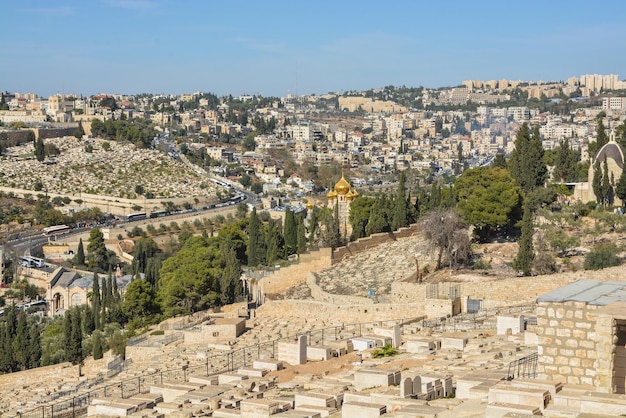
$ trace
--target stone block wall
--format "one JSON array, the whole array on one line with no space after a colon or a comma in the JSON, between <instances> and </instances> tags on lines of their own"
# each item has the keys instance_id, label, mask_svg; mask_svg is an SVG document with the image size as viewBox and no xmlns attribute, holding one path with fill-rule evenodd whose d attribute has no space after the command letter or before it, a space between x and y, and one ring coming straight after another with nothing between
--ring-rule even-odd
<instances>
[{"instance_id":1,"label":"stone block wall","mask_svg":"<svg viewBox=\"0 0 626 418\"><path fill-rule=\"evenodd\" d=\"M372 305L373 301L371 298L348 295L331 294L323 290L318 284L318 279L316 274L312 272L308 272L306 282L311 290L311 296L316 300L326 302L337 305Z\"/></svg>"},{"instance_id":2,"label":"stone block wall","mask_svg":"<svg viewBox=\"0 0 626 418\"><path fill-rule=\"evenodd\" d=\"M374 234L368 237L362 238L356 241L351 242L346 246L335 249L332 253L332 265L337 264L346 258L360 253L376 247L381 244L416 235L421 231L421 226L418 224L413 224L408 227L400 229L394 232Z\"/></svg>"},{"instance_id":3,"label":"stone block wall","mask_svg":"<svg viewBox=\"0 0 626 418\"><path fill-rule=\"evenodd\" d=\"M539 340L537 373L539 379L559 381L565 384L583 384L595 386L599 389L602 383L598 381L600 374L598 359L598 344L611 344L613 339L597 330L597 321L594 313L596 306L580 302L569 301L561 303L541 303L537 308L537 336ZM605 374L610 365L604 365ZM612 332L609 326L608 333Z\"/></svg>"},{"instance_id":4,"label":"stone block wall","mask_svg":"<svg viewBox=\"0 0 626 418\"><path fill-rule=\"evenodd\" d=\"M262 296L271 298L271 295L280 294L286 291L290 288L306 281L308 273L318 271L327 268L331 266L331 248L323 248L319 250L300 255L298 263L279 270L270 275L263 277L260 282Z\"/></svg>"}]
</instances>

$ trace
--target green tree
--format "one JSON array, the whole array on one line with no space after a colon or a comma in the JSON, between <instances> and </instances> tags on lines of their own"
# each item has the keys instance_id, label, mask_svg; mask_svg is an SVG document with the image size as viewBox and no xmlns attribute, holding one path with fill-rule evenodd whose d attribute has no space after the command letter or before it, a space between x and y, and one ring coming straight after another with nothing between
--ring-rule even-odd
<instances>
[{"instance_id":1,"label":"green tree","mask_svg":"<svg viewBox=\"0 0 626 418\"><path fill-rule=\"evenodd\" d=\"M273 266L278 259L280 258L283 246L284 239L281 231L279 222L272 219L269 219L266 230L265 239L266 257L265 264L268 266Z\"/></svg>"},{"instance_id":2,"label":"green tree","mask_svg":"<svg viewBox=\"0 0 626 418\"><path fill-rule=\"evenodd\" d=\"M44 143L42 138L38 138L35 142L35 148L34 153L37 160L37 161L42 162L45 158L45 148Z\"/></svg>"},{"instance_id":3,"label":"green tree","mask_svg":"<svg viewBox=\"0 0 626 418\"><path fill-rule=\"evenodd\" d=\"M375 200L376 199L366 196L359 196L350 203L349 220L352 227L351 240L355 240L366 236L366 229Z\"/></svg>"},{"instance_id":4,"label":"green tree","mask_svg":"<svg viewBox=\"0 0 626 418\"><path fill-rule=\"evenodd\" d=\"M626 207L626 166L625 168L622 172L615 187L615 195L622 201L622 205Z\"/></svg>"},{"instance_id":5,"label":"green tree","mask_svg":"<svg viewBox=\"0 0 626 418\"><path fill-rule=\"evenodd\" d=\"M384 195L378 197L374 202L370 211L370 216L366 228L366 235L368 236L376 233L385 232L390 232L390 226L388 217L387 212L386 203L386 199Z\"/></svg>"},{"instance_id":6,"label":"green tree","mask_svg":"<svg viewBox=\"0 0 626 418\"><path fill-rule=\"evenodd\" d=\"M585 255L584 266L585 270L597 270L620 265L621 261L617 254L619 253L618 247L613 243L599 243L594 246L590 252Z\"/></svg>"},{"instance_id":7,"label":"green tree","mask_svg":"<svg viewBox=\"0 0 626 418\"><path fill-rule=\"evenodd\" d=\"M254 267L262 264L265 260L264 241L261 229L261 225L259 217L255 208L253 208L250 216L250 220L247 231L248 233L248 244L247 248L248 264L249 266Z\"/></svg>"},{"instance_id":8,"label":"green tree","mask_svg":"<svg viewBox=\"0 0 626 418\"><path fill-rule=\"evenodd\" d=\"M613 182L610 177L611 175L608 168L608 163L606 157L603 162L602 178L600 188L601 188L602 202L603 206L607 206L613 204L613 197L614 193L612 185Z\"/></svg>"},{"instance_id":9,"label":"green tree","mask_svg":"<svg viewBox=\"0 0 626 418\"><path fill-rule=\"evenodd\" d=\"M16 332L15 336L12 342L12 346L14 354L15 361L20 370L24 370L27 368L29 361L29 335L25 310L21 310L18 316Z\"/></svg>"},{"instance_id":10,"label":"green tree","mask_svg":"<svg viewBox=\"0 0 626 418\"><path fill-rule=\"evenodd\" d=\"M188 240L178 253L164 261L160 274L158 294L162 310L167 316L191 313L217 305L219 301L219 278L224 262L217 238L206 238L194 236Z\"/></svg>"},{"instance_id":11,"label":"green tree","mask_svg":"<svg viewBox=\"0 0 626 418\"><path fill-rule=\"evenodd\" d=\"M241 273L241 267L231 242L227 241L224 241L221 246L221 250L224 257L224 262L225 264L219 280L221 300L223 304L227 304L235 302L242 294Z\"/></svg>"},{"instance_id":12,"label":"green tree","mask_svg":"<svg viewBox=\"0 0 626 418\"><path fill-rule=\"evenodd\" d=\"M91 229L87 248L88 254L87 258L89 267L93 269L97 269L101 271L107 271L110 267L108 250L105 245L103 232L98 228Z\"/></svg>"},{"instance_id":13,"label":"green tree","mask_svg":"<svg viewBox=\"0 0 626 418\"><path fill-rule=\"evenodd\" d=\"M468 223L474 225L477 237L482 241L486 241L493 231L512 224L519 219L519 211L521 200L520 189L510 175L507 170L497 167L480 167L467 170L456 180L454 187L459 200L458 208Z\"/></svg>"},{"instance_id":14,"label":"green tree","mask_svg":"<svg viewBox=\"0 0 626 418\"><path fill-rule=\"evenodd\" d=\"M103 355L103 339L101 331L98 330L94 332L93 337L92 349L92 353L94 360L102 359Z\"/></svg>"},{"instance_id":15,"label":"green tree","mask_svg":"<svg viewBox=\"0 0 626 418\"><path fill-rule=\"evenodd\" d=\"M42 354L40 331L38 324L34 321L31 321L29 332L29 342L28 350L29 352L27 369L28 367L30 369L39 367Z\"/></svg>"},{"instance_id":16,"label":"green tree","mask_svg":"<svg viewBox=\"0 0 626 418\"><path fill-rule=\"evenodd\" d=\"M294 212L290 208L286 208L285 214L284 227L284 240L285 256L288 256L297 253L297 229Z\"/></svg>"},{"instance_id":17,"label":"green tree","mask_svg":"<svg viewBox=\"0 0 626 418\"><path fill-rule=\"evenodd\" d=\"M306 250L307 245L306 234L306 230L304 222L304 217L301 213L296 217L297 231L297 254L303 254Z\"/></svg>"},{"instance_id":18,"label":"green tree","mask_svg":"<svg viewBox=\"0 0 626 418\"><path fill-rule=\"evenodd\" d=\"M84 245L82 239L83 238L80 238L76 254L73 259L73 264L77 266L84 266L85 264L85 258Z\"/></svg>"},{"instance_id":19,"label":"green tree","mask_svg":"<svg viewBox=\"0 0 626 418\"><path fill-rule=\"evenodd\" d=\"M82 341L83 337L82 335L81 316L79 310L76 308L72 308L66 312L65 321L66 319L66 324L65 329L67 334L69 329L69 336L64 336L67 342L65 354L66 361L68 361L75 365L80 363L84 358L82 350Z\"/></svg>"},{"instance_id":20,"label":"green tree","mask_svg":"<svg viewBox=\"0 0 626 418\"><path fill-rule=\"evenodd\" d=\"M608 138L601 118L597 119L596 142L590 142L588 146L588 153L590 158L594 159L598 151L608 142Z\"/></svg>"},{"instance_id":21,"label":"green tree","mask_svg":"<svg viewBox=\"0 0 626 418\"><path fill-rule=\"evenodd\" d=\"M156 294L150 283L143 279L136 278L130 282L124 295L124 300L122 304L122 310L127 317L139 320L139 322L143 324L146 319L156 314L159 310L158 304L156 302Z\"/></svg>"},{"instance_id":22,"label":"green tree","mask_svg":"<svg viewBox=\"0 0 626 418\"><path fill-rule=\"evenodd\" d=\"M96 271L93 276L91 296L91 303L92 315L94 323L96 329L103 329L103 324L101 320L101 303L100 284L100 280Z\"/></svg>"},{"instance_id":23,"label":"green tree","mask_svg":"<svg viewBox=\"0 0 626 418\"><path fill-rule=\"evenodd\" d=\"M545 152L542 145L538 127L535 128L531 137L527 124L523 124L516 136L515 147L509 160L509 168L511 175L517 183L525 192L529 192L535 188L543 186L546 180L547 170L543 157Z\"/></svg>"},{"instance_id":24,"label":"green tree","mask_svg":"<svg viewBox=\"0 0 626 418\"><path fill-rule=\"evenodd\" d=\"M604 201L604 197L602 193L602 169L599 161L595 161L593 168L592 189L596 198L597 204L602 204Z\"/></svg>"},{"instance_id":25,"label":"green tree","mask_svg":"<svg viewBox=\"0 0 626 418\"><path fill-rule=\"evenodd\" d=\"M532 210L529 204L525 204L522 220L521 229L521 237L519 241L519 249L512 265L515 270L522 273L523 276L531 276L533 261L535 256L533 246L533 236L534 234L532 216Z\"/></svg>"},{"instance_id":26,"label":"green tree","mask_svg":"<svg viewBox=\"0 0 626 418\"><path fill-rule=\"evenodd\" d=\"M577 163L580 157L580 154L576 152L570 147L568 139L562 139L558 148L557 149L557 153L553 171L553 177L555 181L572 182L576 182L578 179L578 170Z\"/></svg>"},{"instance_id":27,"label":"green tree","mask_svg":"<svg viewBox=\"0 0 626 418\"><path fill-rule=\"evenodd\" d=\"M393 216L391 224L391 229L394 231L407 226L409 222L409 205L407 201L406 194L406 189L405 185L406 181L406 176L404 172L401 172L399 178L398 187L394 201L394 207Z\"/></svg>"},{"instance_id":28,"label":"green tree","mask_svg":"<svg viewBox=\"0 0 626 418\"><path fill-rule=\"evenodd\" d=\"M82 121L79 121L76 129L74 135L77 139L82 139L82 137L86 134L82 125Z\"/></svg>"}]
</instances>

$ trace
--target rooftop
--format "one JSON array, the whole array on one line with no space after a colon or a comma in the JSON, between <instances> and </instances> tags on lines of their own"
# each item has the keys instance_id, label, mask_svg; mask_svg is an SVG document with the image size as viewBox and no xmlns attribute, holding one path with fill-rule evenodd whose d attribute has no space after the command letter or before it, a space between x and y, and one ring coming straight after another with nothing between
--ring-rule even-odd
<instances>
[{"instance_id":1,"label":"rooftop","mask_svg":"<svg viewBox=\"0 0 626 418\"><path fill-rule=\"evenodd\" d=\"M612 281L580 280L547 293L541 296L537 300L538 303L545 302L564 302L569 301L584 302L589 305L605 306L613 303L626 301L626 282Z\"/></svg>"}]
</instances>

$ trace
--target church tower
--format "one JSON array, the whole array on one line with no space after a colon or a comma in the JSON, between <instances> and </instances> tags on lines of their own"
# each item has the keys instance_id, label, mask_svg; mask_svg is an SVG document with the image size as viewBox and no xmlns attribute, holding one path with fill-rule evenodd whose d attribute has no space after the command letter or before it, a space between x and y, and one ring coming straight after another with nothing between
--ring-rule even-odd
<instances>
[{"instance_id":1,"label":"church tower","mask_svg":"<svg viewBox=\"0 0 626 418\"><path fill-rule=\"evenodd\" d=\"M342 170L342 175L340 180L335 185L327 195L328 202L327 206L334 210L336 205L338 206L339 226L341 235L349 238L352 231L352 228L349 221L350 205L355 198L359 196L358 192L353 188L351 186L345 178Z\"/></svg>"}]
</instances>

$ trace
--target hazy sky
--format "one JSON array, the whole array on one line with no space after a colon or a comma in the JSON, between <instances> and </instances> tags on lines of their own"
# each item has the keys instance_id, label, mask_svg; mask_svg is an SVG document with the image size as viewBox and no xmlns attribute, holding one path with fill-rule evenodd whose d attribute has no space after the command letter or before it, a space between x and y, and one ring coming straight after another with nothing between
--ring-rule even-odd
<instances>
[{"instance_id":1,"label":"hazy sky","mask_svg":"<svg viewBox=\"0 0 626 418\"><path fill-rule=\"evenodd\" d=\"M379 1L164 0L1 0L0 9L0 90L32 92L45 96L56 93L75 93L87 95L99 93L188 93L199 91L237 95L246 93L278 96L359 90L392 85L439 87L459 85L465 79L561 80L584 74L618 74L622 80L626 78L626 3L618 0L596 1L558 0L492 1L412 0L391 2Z\"/></svg>"}]
</instances>

